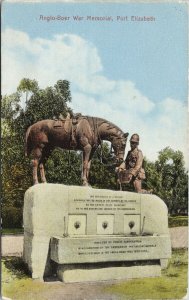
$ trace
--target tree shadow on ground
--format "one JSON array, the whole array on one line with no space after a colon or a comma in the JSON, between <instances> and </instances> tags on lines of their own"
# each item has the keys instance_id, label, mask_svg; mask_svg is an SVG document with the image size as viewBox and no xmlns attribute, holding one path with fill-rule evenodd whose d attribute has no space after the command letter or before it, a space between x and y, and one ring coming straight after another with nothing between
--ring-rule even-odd
<instances>
[{"instance_id":1,"label":"tree shadow on ground","mask_svg":"<svg viewBox=\"0 0 189 300\"><path fill-rule=\"evenodd\" d=\"M11 271L14 276L19 279L21 279L27 276L31 275L29 270L28 269L27 265L26 265L21 257L5 257L4 260L4 264L8 271Z\"/></svg>"}]
</instances>

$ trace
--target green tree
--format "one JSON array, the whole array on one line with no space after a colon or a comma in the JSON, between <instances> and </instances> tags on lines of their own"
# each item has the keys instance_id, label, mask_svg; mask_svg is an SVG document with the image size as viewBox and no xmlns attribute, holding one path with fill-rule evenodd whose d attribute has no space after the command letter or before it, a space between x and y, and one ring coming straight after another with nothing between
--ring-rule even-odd
<instances>
[{"instance_id":1,"label":"green tree","mask_svg":"<svg viewBox=\"0 0 189 300\"><path fill-rule=\"evenodd\" d=\"M154 195L155 194L158 194L159 190L160 181L160 177L158 173L156 168L155 163L150 161L149 161L145 156L143 165L145 170L146 175L146 179L143 182L143 188L147 190L153 190Z\"/></svg>"},{"instance_id":2,"label":"green tree","mask_svg":"<svg viewBox=\"0 0 189 300\"><path fill-rule=\"evenodd\" d=\"M44 89L39 89L37 84L35 84L35 89L33 89L31 96L27 102L26 107L21 109L16 121L16 130L20 132L19 134L23 137L25 132L28 127L38 121L45 119L50 119L57 118L61 115L66 117L67 112L73 112L68 106L68 104L71 100L70 85L68 81L64 80L60 80L52 87L48 87ZM19 85L19 96L21 97L22 93L27 91L25 87L28 87L28 91L30 91L30 86L27 80L27 85Z\"/></svg>"},{"instance_id":3,"label":"green tree","mask_svg":"<svg viewBox=\"0 0 189 300\"><path fill-rule=\"evenodd\" d=\"M2 210L3 226L6 227L10 226L19 227L21 226L22 215L22 211L23 195L25 191L32 182L28 176L28 165L24 159L21 150L21 146L18 141L20 139L15 131L15 121L20 111L21 107L19 103L20 102L19 93L12 94L14 95L4 97L2 100L2 135L1 148L2 160L1 164L2 178Z\"/></svg>"},{"instance_id":4,"label":"green tree","mask_svg":"<svg viewBox=\"0 0 189 300\"><path fill-rule=\"evenodd\" d=\"M90 174L90 178L89 179L90 183L94 188L98 188L115 190L119 188L117 182L117 180L115 172L115 165L112 159L111 149L110 148L108 144L109 143L104 142L102 145L102 150L100 146L94 155L91 165Z\"/></svg>"},{"instance_id":5,"label":"green tree","mask_svg":"<svg viewBox=\"0 0 189 300\"><path fill-rule=\"evenodd\" d=\"M54 183L62 183L72 185L81 185L81 171L82 163L81 154L80 152L72 151L67 151L57 148L52 152L52 153L45 165L46 175L48 179L49 182Z\"/></svg>"},{"instance_id":6,"label":"green tree","mask_svg":"<svg viewBox=\"0 0 189 300\"><path fill-rule=\"evenodd\" d=\"M23 78L20 82L18 88L17 86L17 91L23 93L21 92L25 92L26 96L25 98L25 102L27 103L30 92L31 94L36 92L39 89L38 84L36 80L26 79L28 78Z\"/></svg>"},{"instance_id":7,"label":"green tree","mask_svg":"<svg viewBox=\"0 0 189 300\"><path fill-rule=\"evenodd\" d=\"M145 158L144 162L144 166L146 173L146 179L144 182L144 188L149 189L153 189L153 193L157 195L164 200L171 214L176 214L183 211L187 211L188 207L188 177L187 172L185 169L184 159L183 155L181 151L175 151L169 147L167 147L160 151L157 159L154 163L149 161Z\"/></svg>"},{"instance_id":8,"label":"green tree","mask_svg":"<svg viewBox=\"0 0 189 300\"><path fill-rule=\"evenodd\" d=\"M188 178L187 173L184 166L184 159L183 155L181 151L175 151L167 146L166 148L159 152L158 159L155 164L159 178L160 183L158 187L158 193L162 199L164 199L168 207L171 214L177 213L180 210L186 210L187 208L188 182Z\"/></svg>"},{"instance_id":9,"label":"green tree","mask_svg":"<svg viewBox=\"0 0 189 300\"><path fill-rule=\"evenodd\" d=\"M3 198L2 207L3 227L11 226L12 227L21 226L22 222L22 212L24 193L28 187L32 185L32 171L29 159L24 158L24 138L26 129L32 124L40 120L50 118L58 118L61 113L64 116L72 110L68 107L68 104L71 100L71 94L69 88L69 82L65 80L59 80L54 87L48 87L45 89L39 89L37 81L24 78L20 83L17 89L17 92L9 96L2 97L2 112L1 110L2 123L2 200ZM55 157L55 163L57 159L58 151L53 152L49 164L47 174L53 182L57 182L57 179L55 175L54 166L50 162L53 161L53 154ZM62 156L59 154L60 162L59 160L60 166L65 165L64 171L65 171L66 166L65 162L68 154L64 152ZM26 102L24 107L22 101L24 92L26 95ZM63 172L59 176L61 181L62 175L65 179L65 172Z\"/></svg>"}]
</instances>

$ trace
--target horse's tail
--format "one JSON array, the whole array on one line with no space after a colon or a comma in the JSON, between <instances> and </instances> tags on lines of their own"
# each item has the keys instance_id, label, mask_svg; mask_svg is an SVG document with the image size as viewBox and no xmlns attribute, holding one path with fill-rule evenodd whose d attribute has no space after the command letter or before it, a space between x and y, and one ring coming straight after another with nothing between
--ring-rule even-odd
<instances>
[{"instance_id":1,"label":"horse's tail","mask_svg":"<svg viewBox=\"0 0 189 300\"><path fill-rule=\"evenodd\" d=\"M26 132L25 137L25 155L26 157L30 155L32 149L31 138L30 134L31 126L29 126Z\"/></svg>"}]
</instances>

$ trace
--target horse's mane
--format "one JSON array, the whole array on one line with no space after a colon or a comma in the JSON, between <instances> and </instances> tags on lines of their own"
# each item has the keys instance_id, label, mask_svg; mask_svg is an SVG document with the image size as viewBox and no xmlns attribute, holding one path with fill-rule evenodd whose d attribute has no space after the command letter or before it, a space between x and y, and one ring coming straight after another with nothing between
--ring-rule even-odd
<instances>
[{"instance_id":1,"label":"horse's mane","mask_svg":"<svg viewBox=\"0 0 189 300\"><path fill-rule=\"evenodd\" d=\"M97 124L95 125L100 126L105 123L106 124L108 124L108 129L110 130L115 128L119 133L120 131L120 134L123 134L123 132L118 126L111 122L105 119L97 117L87 116L81 116L87 119L89 121L90 125Z\"/></svg>"}]
</instances>

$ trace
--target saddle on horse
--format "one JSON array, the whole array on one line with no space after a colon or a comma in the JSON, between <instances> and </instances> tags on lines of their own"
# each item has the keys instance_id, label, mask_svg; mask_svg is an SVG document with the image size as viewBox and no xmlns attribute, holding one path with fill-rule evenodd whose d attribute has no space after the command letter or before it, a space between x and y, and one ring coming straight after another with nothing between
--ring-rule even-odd
<instances>
[{"instance_id":1,"label":"saddle on horse","mask_svg":"<svg viewBox=\"0 0 189 300\"><path fill-rule=\"evenodd\" d=\"M54 121L53 128L60 130L64 130L69 136L70 134L70 144L73 148L73 150L76 146L77 145L76 140L76 132L77 124L78 124L80 119L83 118L81 113L78 113L74 115L73 116L71 119L69 114L65 119L63 118L55 119Z\"/></svg>"}]
</instances>

